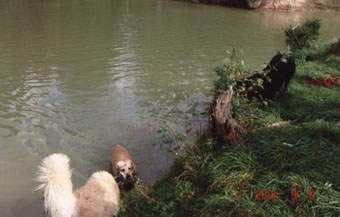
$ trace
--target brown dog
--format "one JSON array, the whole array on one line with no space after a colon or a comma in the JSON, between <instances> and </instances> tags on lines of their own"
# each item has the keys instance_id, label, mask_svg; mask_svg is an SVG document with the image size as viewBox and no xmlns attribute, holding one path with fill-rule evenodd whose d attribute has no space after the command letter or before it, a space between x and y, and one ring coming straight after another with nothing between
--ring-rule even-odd
<instances>
[{"instance_id":1,"label":"brown dog","mask_svg":"<svg viewBox=\"0 0 340 217\"><path fill-rule=\"evenodd\" d=\"M133 180L134 176L136 173L136 169L135 165L131 159L131 158L126 148L122 147L124 146L117 145L112 149L111 156L111 162L113 170L113 175L116 177L120 175L126 180L130 181Z\"/></svg>"}]
</instances>

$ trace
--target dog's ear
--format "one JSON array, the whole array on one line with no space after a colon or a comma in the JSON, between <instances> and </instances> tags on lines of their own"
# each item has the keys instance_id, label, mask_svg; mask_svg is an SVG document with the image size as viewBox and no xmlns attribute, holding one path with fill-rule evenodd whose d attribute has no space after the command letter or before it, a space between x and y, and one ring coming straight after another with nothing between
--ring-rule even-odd
<instances>
[{"instance_id":1,"label":"dog's ear","mask_svg":"<svg viewBox=\"0 0 340 217\"><path fill-rule=\"evenodd\" d=\"M115 168L115 175L119 175L120 173L120 169L118 165L116 165Z\"/></svg>"},{"instance_id":2,"label":"dog's ear","mask_svg":"<svg viewBox=\"0 0 340 217\"><path fill-rule=\"evenodd\" d=\"M132 166L134 175L137 173L135 165L133 161L130 162L132 162Z\"/></svg>"}]
</instances>

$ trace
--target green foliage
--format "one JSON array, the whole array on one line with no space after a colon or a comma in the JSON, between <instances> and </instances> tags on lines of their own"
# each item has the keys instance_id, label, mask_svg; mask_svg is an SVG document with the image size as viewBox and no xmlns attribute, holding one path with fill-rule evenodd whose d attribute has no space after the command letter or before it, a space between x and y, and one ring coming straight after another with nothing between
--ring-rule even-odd
<instances>
[{"instance_id":1,"label":"green foliage","mask_svg":"<svg viewBox=\"0 0 340 217\"><path fill-rule=\"evenodd\" d=\"M159 126L161 127L157 130L158 137L154 138L151 142L152 146L159 145L162 149L164 151L169 152L175 154L179 154L181 153L181 149L186 148L187 144L191 144L193 143L191 139L182 131L176 131L171 128L167 128L163 126Z\"/></svg>"},{"instance_id":2,"label":"green foliage","mask_svg":"<svg viewBox=\"0 0 340 217\"><path fill-rule=\"evenodd\" d=\"M305 79L309 77L327 76L327 73L340 74L340 70L337 65L320 63L320 61L327 60L331 52L325 56L317 56L317 61L306 62L302 60L297 62L297 72L292 81L289 94L278 101L271 101L268 106L262 106L258 103L241 101L235 106L238 113L234 119L244 126L251 118L252 125L243 146L236 148L222 147L217 150L212 140L207 137L193 145L178 149L181 153L167 174L162 177L152 186L146 186L139 182L136 188L124 196L120 216L274 216L340 216L340 125L339 104L340 93L337 88L328 88L306 84ZM176 141L184 141L188 144L185 134L161 127L159 131L159 137L154 143L177 147ZM273 190L278 191L278 198L271 200L255 200L258 190ZM292 200L291 190L296 190L298 194L297 200ZM312 189L315 193L315 200L309 199L309 194ZM273 123L287 121L283 125L274 127ZM229 63L236 71L239 66Z\"/></svg>"},{"instance_id":3,"label":"green foliage","mask_svg":"<svg viewBox=\"0 0 340 217\"><path fill-rule=\"evenodd\" d=\"M318 60L319 62L323 62L329 64L329 63L339 69L340 65L340 60L338 54L338 42L333 42L329 43L325 43L320 45L313 49L308 49L309 60Z\"/></svg>"},{"instance_id":4,"label":"green foliage","mask_svg":"<svg viewBox=\"0 0 340 217\"><path fill-rule=\"evenodd\" d=\"M312 47L312 46L318 38L320 33L319 32L321 25L321 20L319 19L309 19L305 21L305 22L302 26L298 26L294 27L291 24L286 30L285 28L286 43L291 49L293 51L300 49Z\"/></svg>"},{"instance_id":5,"label":"green foliage","mask_svg":"<svg viewBox=\"0 0 340 217\"><path fill-rule=\"evenodd\" d=\"M237 60L237 53L235 49L233 49L231 53L229 51L225 51L231 56L224 59L224 60L222 65L215 68L215 71L217 75L214 80L214 88L215 86L214 92L215 94L221 91L228 90L229 86L233 86L235 90L238 80L242 79L245 75L245 74L249 76L250 75L252 74L250 68L245 65L243 61L241 61ZM245 88L241 88L235 91L238 93L241 93L245 91Z\"/></svg>"},{"instance_id":6,"label":"green foliage","mask_svg":"<svg viewBox=\"0 0 340 217\"><path fill-rule=\"evenodd\" d=\"M321 44L317 44L313 47L295 50L295 52L293 53L295 60L300 61L305 61L303 60L312 61L317 61L322 65L331 65L331 67L336 69L339 70L340 68L340 59L338 55L338 42L334 41L330 42Z\"/></svg>"},{"instance_id":7,"label":"green foliage","mask_svg":"<svg viewBox=\"0 0 340 217\"><path fill-rule=\"evenodd\" d=\"M237 60L237 53L234 48L230 54L227 50L231 57L228 57L224 60L222 65L215 68L216 76L214 80L214 94L215 94L221 91L228 90L229 86L233 86L234 93L235 97L234 98L242 100L241 98L246 99L250 91L252 94L256 94L263 88L262 83L263 85L263 78L248 78L254 73L249 66L245 65L244 60Z\"/></svg>"},{"instance_id":8,"label":"green foliage","mask_svg":"<svg viewBox=\"0 0 340 217\"><path fill-rule=\"evenodd\" d=\"M306 79L317 78L329 78L331 74L336 74L340 75L340 70L339 65L334 64L334 66L331 64L320 63L319 61L298 61L298 70L291 83L289 97L283 98L274 104L270 105L271 112L279 112L281 117L286 120L292 120L296 123L310 122L312 120L339 121L340 117L339 109L340 105L340 93L337 89L339 85L334 85L334 87L326 88L322 86L312 85L305 83Z\"/></svg>"}]
</instances>

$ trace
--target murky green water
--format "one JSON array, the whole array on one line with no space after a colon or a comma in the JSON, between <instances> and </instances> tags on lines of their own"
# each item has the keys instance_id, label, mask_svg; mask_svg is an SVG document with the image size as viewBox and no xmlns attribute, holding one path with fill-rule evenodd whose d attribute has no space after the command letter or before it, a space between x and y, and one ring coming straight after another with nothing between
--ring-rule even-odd
<instances>
[{"instance_id":1,"label":"murky green water","mask_svg":"<svg viewBox=\"0 0 340 217\"><path fill-rule=\"evenodd\" d=\"M212 70L224 56L224 50L235 47L244 51L241 55L249 64L259 67L280 49L284 50L283 28L292 22L301 22L306 17L323 17L322 39L330 39L340 35L340 13L277 13L269 11L251 11L158 0L61 0L57 1L41 0L13 0L0 2L0 217L42 216L42 205L41 194L31 191L38 184L33 181L35 171L42 158L51 153L60 152L66 153L72 161L74 187L80 187L92 172L109 168L108 162L111 146L120 143L128 148L136 163L139 174L144 180L152 180L171 162L170 158L158 149L150 145L150 141L155 135L156 129L161 125L168 124L175 128L186 126L199 129L199 121L203 121L203 128L205 118L199 114L204 111L211 93L212 83Z\"/></svg>"}]
</instances>

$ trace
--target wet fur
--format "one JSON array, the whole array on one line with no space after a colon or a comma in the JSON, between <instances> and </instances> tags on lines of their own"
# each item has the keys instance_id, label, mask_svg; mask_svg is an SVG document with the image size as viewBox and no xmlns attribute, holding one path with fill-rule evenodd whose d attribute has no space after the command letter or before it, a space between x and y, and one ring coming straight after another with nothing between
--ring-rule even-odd
<instances>
[{"instance_id":1,"label":"wet fur","mask_svg":"<svg viewBox=\"0 0 340 217\"><path fill-rule=\"evenodd\" d=\"M115 177L120 174L122 174L124 178L125 179L126 179L128 174L130 175L133 180L135 173L136 175L136 169L135 165L130 156L126 148L122 147L124 146L117 145L112 149L111 156L111 162L113 170L113 173ZM120 170L124 168L126 170L123 172ZM131 170L128 169L131 168Z\"/></svg>"},{"instance_id":2,"label":"wet fur","mask_svg":"<svg viewBox=\"0 0 340 217\"><path fill-rule=\"evenodd\" d=\"M117 184L112 175L105 171L101 171L93 173L84 186L73 193L73 187L71 179L71 171L69 167L69 158L63 154L52 154L44 159L38 170L37 182L38 181L42 183L36 188L44 190L44 205L47 216L56 217L111 217L118 214L119 208L120 192Z\"/></svg>"}]
</instances>

